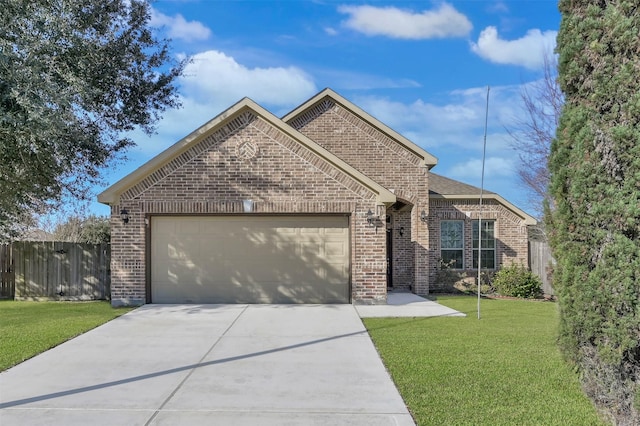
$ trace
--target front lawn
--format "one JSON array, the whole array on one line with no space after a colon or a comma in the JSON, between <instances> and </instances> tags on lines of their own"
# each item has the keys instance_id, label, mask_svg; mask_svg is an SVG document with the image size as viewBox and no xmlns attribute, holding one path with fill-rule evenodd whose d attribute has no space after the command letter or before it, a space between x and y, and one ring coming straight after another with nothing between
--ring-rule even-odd
<instances>
[{"instance_id":1,"label":"front lawn","mask_svg":"<svg viewBox=\"0 0 640 426\"><path fill-rule=\"evenodd\" d=\"M558 318L557 305L553 303L511 300L481 300L481 320L477 319L476 309L477 299L473 297L450 296L437 298L439 303L465 313L467 317L413 318L372 318L363 320L409 409L419 425L602 425L593 406L581 390L577 376L563 360L556 344Z\"/></svg>"},{"instance_id":2,"label":"front lawn","mask_svg":"<svg viewBox=\"0 0 640 426\"><path fill-rule=\"evenodd\" d=\"M0 372L74 337L102 324L131 310L123 308L113 309L108 302L101 301L91 302L39 302L17 301L0 301Z\"/></svg>"}]
</instances>

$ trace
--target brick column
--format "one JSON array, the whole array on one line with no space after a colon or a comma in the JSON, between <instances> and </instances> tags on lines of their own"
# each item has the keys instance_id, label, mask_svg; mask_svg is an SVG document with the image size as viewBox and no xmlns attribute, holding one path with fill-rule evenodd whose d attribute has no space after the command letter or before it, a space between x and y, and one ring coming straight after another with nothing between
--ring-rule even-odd
<instances>
[{"instance_id":1,"label":"brick column","mask_svg":"<svg viewBox=\"0 0 640 426\"><path fill-rule=\"evenodd\" d=\"M428 220L422 220L422 211L427 219L429 215L428 173L427 169L423 167L423 172L419 178L418 192L415 204L412 211L412 239L414 243L415 266L414 291L417 295L425 296L429 294L429 235Z\"/></svg>"}]
</instances>

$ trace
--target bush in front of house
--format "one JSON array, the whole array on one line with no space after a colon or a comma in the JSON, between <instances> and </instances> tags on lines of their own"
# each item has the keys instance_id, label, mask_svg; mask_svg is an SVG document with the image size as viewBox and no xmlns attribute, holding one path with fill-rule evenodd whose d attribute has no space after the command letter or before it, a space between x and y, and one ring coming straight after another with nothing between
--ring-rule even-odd
<instances>
[{"instance_id":1,"label":"bush in front of house","mask_svg":"<svg viewBox=\"0 0 640 426\"><path fill-rule=\"evenodd\" d=\"M542 283L539 277L534 274L521 264L514 264L501 268L495 275L492 283L495 290L499 295L522 298L537 298L542 296Z\"/></svg>"}]
</instances>

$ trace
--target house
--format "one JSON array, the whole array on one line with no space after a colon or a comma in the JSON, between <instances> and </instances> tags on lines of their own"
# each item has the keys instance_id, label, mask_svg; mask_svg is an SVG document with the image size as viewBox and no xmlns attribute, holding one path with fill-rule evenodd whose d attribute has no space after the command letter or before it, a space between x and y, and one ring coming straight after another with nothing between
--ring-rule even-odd
<instances>
[{"instance_id":1,"label":"house","mask_svg":"<svg viewBox=\"0 0 640 426\"><path fill-rule=\"evenodd\" d=\"M385 303L388 289L406 289L423 296L439 289L436 277L442 258L462 271L473 270L477 252L471 237L478 231L479 189L432 173L438 159L330 89L325 89L280 119L246 97L98 195L99 201L111 206L112 286L112 305L136 305L146 303ZM528 262L527 227L536 221L498 195L485 192L483 206L483 268L515 261Z\"/></svg>"}]
</instances>

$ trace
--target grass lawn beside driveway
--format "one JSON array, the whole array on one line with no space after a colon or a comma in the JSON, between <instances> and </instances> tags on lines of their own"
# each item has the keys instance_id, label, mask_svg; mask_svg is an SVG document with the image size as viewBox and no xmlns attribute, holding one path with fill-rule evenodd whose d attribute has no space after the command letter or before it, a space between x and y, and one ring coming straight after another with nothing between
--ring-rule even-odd
<instances>
[{"instance_id":1,"label":"grass lawn beside driveway","mask_svg":"<svg viewBox=\"0 0 640 426\"><path fill-rule=\"evenodd\" d=\"M130 308L112 308L108 301L77 302L41 302L19 301L0 301L0 372L83 333L125 313L131 310Z\"/></svg>"},{"instance_id":2,"label":"grass lawn beside driveway","mask_svg":"<svg viewBox=\"0 0 640 426\"><path fill-rule=\"evenodd\" d=\"M481 300L481 320L476 313L477 299L473 297L450 296L437 298L439 303L465 313L468 317L400 318L372 318L363 320L405 402L419 425L603 425L590 401L582 392L578 378L569 365L564 362L556 343L559 316L556 303L515 300Z\"/></svg>"}]
</instances>

